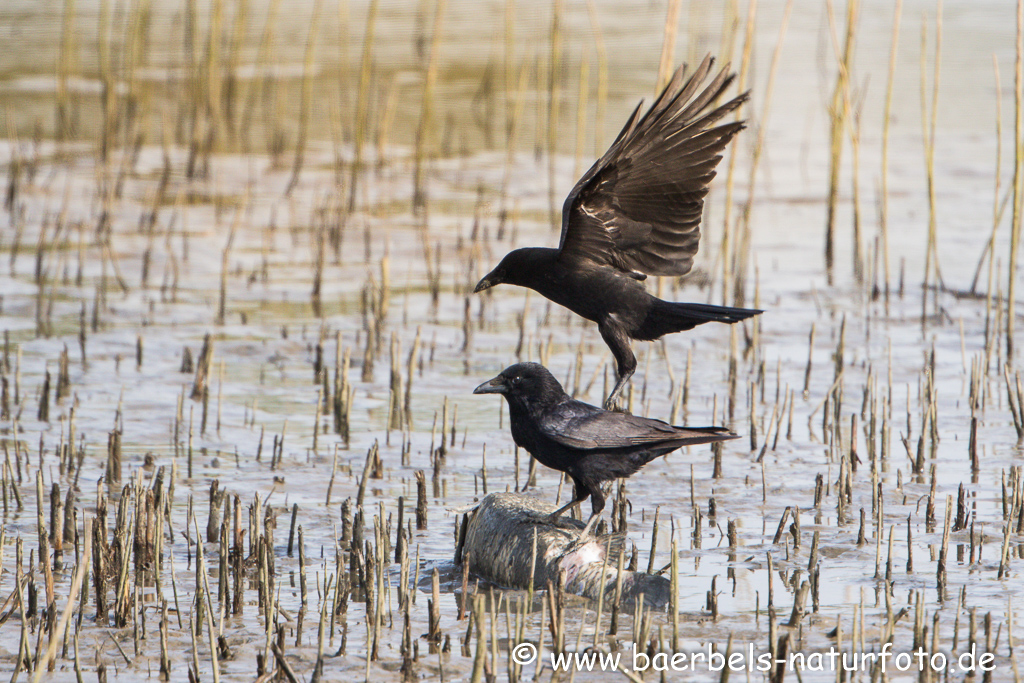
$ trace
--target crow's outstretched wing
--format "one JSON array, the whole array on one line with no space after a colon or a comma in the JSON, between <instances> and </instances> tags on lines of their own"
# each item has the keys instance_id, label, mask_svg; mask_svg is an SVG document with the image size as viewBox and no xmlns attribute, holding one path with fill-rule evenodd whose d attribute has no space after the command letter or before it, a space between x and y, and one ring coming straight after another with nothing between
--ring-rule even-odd
<instances>
[{"instance_id":1,"label":"crow's outstretched wing","mask_svg":"<svg viewBox=\"0 0 1024 683\"><path fill-rule=\"evenodd\" d=\"M690 271L699 243L703 201L725 146L744 125L741 121L710 127L747 100L747 92L713 109L707 110L733 80L726 67L701 91L714 61L709 55L687 80L684 65L679 68L649 110L641 117L639 105L609 149L578 182L563 204L560 246L561 255L581 257L625 271L657 275L682 275Z\"/></svg>"}]
</instances>

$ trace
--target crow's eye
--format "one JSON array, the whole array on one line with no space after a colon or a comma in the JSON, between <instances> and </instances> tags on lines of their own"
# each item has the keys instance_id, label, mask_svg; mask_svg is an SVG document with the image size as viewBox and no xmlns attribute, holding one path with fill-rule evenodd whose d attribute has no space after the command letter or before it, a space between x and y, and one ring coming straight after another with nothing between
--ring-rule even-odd
<instances>
[{"instance_id":1,"label":"crow's eye","mask_svg":"<svg viewBox=\"0 0 1024 683\"><path fill-rule=\"evenodd\" d=\"M521 377L517 375L513 377L511 381L513 385L518 385L521 381Z\"/></svg>"}]
</instances>

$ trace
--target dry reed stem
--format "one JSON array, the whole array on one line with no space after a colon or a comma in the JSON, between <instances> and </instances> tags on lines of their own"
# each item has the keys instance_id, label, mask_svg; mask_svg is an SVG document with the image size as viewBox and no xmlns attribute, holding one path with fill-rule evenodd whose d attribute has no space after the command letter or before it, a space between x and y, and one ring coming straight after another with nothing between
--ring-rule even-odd
<instances>
[{"instance_id":1,"label":"dry reed stem","mask_svg":"<svg viewBox=\"0 0 1024 683\"><path fill-rule=\"evenodd\" d=\"M367 15L357 94L353 139L354 145L354 158L352 164L348 200L347 213L351 214L355 207L358 180L362 165L363 146L367 135L368 121L368 102L373 53L374 35L378 6L378 0L370 0Z\"/></svg>"},{"instance_id":2,"label":"dry reed stem","mask_svg":"<svg viewBox=\"0 0 1024 683\"><path fill-rule=\"evenodd\" d=\"M987 256L988 260L988 283L986 293L986 327L985 338L988 339L988 330L991 320L992 281L994 265L994 247L999 225L1002 219L1005 203L1000 201L1000 192L1002 188L1002 142L1003 138L1002 93L1001 80L998 57L993 55L994 84L997 95L995 100L996 110L996 124L995 128L996 146L996 153L994 173L993 220L993 227L978 263L969 291L973 293L977 290L978 281Z\"/></svg>"},{"instance_id":3,"label":"dry reed stem","mask_svg":"<svg viewBox=\"0 0 1024 683\"><path fill-rule=\"evenodd\" d=\"M733 202L733 195L737 154L735 145L731 145L726 173L723 226L723 232L720 250L723 271L722 292L722 301L724 305L742 305L743 292L737 291L730 292L736 268L734 239ZM742 93L746 88L754 42L754 34L757 4L757 0L750 0L747 17L741 63L737 79L737 88ZM741 115L738 108L733 118L738 121ZM725 53L731 55L731 49Z\"/></svg>"},{"instance_id":4,"label":"dry reed stem","mask_svg":"<svg viewBox=\"0 0 1024 683\"><path fill-rule=\"evenodd\" d=\"M832 43L839 70L828 111L830 119L830 139L829 180L827 202L825 253L825 262L828 280L831 285L834 259L835 225L836 205L838 201L840 166L849 109L849 85L858 10L857 0L847 0L846 30L841 53L836 32L833 4L828 0L827 7Z\"/></svg>"},{"instance_id":5,"label":"dry reed stem","mask_svg":"<svg viewBox=\"0 0 1024 683\"><path fill-rule=\"evenodd\" d=\"M422 96L420 117L416 135L416 146L414 162L413 191L413 207L415 212L421 212L425 209L426 199L424 183L425 173L427 138L433 128L433 101L438 69L438 60L447 0L436 0L435 10L431 34L430 50L424 74L424 83Z\"/></svg>"},{"instance_id":6,"label":"dry reed stem","mask_svg":"<svg viewBox=\"0 0 1024 683\"><path fill-rule=\"evenodd\" d=\"M680 10L681 0L669 0L663 31L663 42L658 71L655 93L660 93L668 83L673 72L675 61L675 46Z\"/></svg>"},{"instance_id":7,"label":"dry reed stem","mask_svg":"<svg viewBox=\"0 0 1024 683\"><path fill-rule=\"evenodd\" d=\"M555 172L555 160L558 150L558 132L561 100L560 73L562 66L562 26L563 0L553 0L550 36L550 59L548 81L548 98L546 142L548 173L548 193L550 222L552 226L560 225L557 207Z\"/></svg>"},{"instance_id":8,"label":"dry reed stem","mask_svg":"<svg viewBox=\"0 0 1024 683\"><path fill-rule=\"evenodd\" d=\"M584 152L589 90L589 61L585 53L581 58L580 62L579 85L577 99L576 144L576 150L574 163L573 178L579 178L582 173L582 167Z\"/></svg>"},{"instance_id":9,"label":"dry reed stem","mask_svg":"<svg viewBox=\"0 0 1024 683\"><path fill-rule=\"evenodd\" d=\"M763 151L771 103L779 62L793 4L793 0L787 0L779 30L779 34L771 60L761 113L757 125L757 132L751 155L748 183L748 195L743 207L739 223L739 231L736 263L737 263L734 289L742 291L742 284L748 262L751 237L750 219L755 193L758 166Z\"/></svg>"},{"instance_id":10,"label":"dry reed stem","mask_svg":"<svg viewBox=\"0 0 1024 683\"><path fill-rule=\"evenodd\" d=\"M312 99L314 56L320 16L321 0L315 0L309 25L303 63L303 71L301 83L300 108L298 126L298 134L295 146L295 153L292 174L285 191L285 197L289 196L298 183L303 166L308 133L309 119Z\"/></svg>"},{"instance_id":11,"label":"dry reed stem","mask_svg":"<svg viewBox=\"0 0 1024 683\"><path fill-rule=\"evenodd\" d=\"M597 98L594 131L594 157L600 157L604 149L605 142L604 133L604 128L608 91L608 62L603 33L598 16L594 0L587 0L588 19L593 33L594 44L598 57Z\"/></svg>"},{"instance_id":12,"label":"dry reed stem","mask_svg":"<svg viewBox=\"0 0 1024 683\"><path fill-rule=\"evenodd\" d=\"M938 258L937 241L937 210L936 205L934 159L938 93L941 58L942 30L942 2L937 2L934 65L931 100L929 104L926 90L927 82L926 69L927 49L927 24L922 18L921 37L920 88L927 194L929 211L928 218L922 303L922 325L923 323L929 285L934 275L934 283L938 288L944 285Z\"/></svg>"},{"instance_id":13,"label":"dry reed stem","mask_svg":"<svg viewBox=\"0 0 1024 683\"><path fill-rule=\"evenodd\" d=\"M239 99L245 103L238 129L242 151L248 151L250 131L258 97L262 95L265 101L271 86L271 76L269 67L271 63L274 43L274 31L278 23L278 13L282 0L269 0L266 18L255 58L255 66L258 71L267 72L262 81L255 79L248 79L244 81L244 94L240 94ZM191 51L186 49L187 59L191 62L193 58ZM257 86L261 81L262 87ZM194 4L194 0L188 1Z\"/></svg>"},{"instance_id":14,"label":"dry reed stem","mask_svg":"<svg viewBox=\"0 0 1024 683\"><path fill-rule=\"evenodd\" d=\"M1017 23L1016 44L1015 78L1014 157L1012 219L1007 291L1006 357L1012 362L1014 347L1014 329L1016 325L1015 313L1016 271L1021 232L1022 212L1022 202L1024 202L1024 174L1021 169L1024 165L1024 0L1018 0L1016 18Z\"/></svg>"},{"instance_id":15,"label":"dry reed stem","mask_svg":"<svg viewBox=\"0 0 1024 683\"><path fill-rule=\"evenodd\" d=\"M881 243L881 249L883 253L883 285L884 301L887 314L889 303L889 288L891 279L888 219L888 153L894 79L896 69L903 0L896 0L894 12L884 105L881 138L881 165L879 199L879 224Z\"/></svg>"}]
</instances>

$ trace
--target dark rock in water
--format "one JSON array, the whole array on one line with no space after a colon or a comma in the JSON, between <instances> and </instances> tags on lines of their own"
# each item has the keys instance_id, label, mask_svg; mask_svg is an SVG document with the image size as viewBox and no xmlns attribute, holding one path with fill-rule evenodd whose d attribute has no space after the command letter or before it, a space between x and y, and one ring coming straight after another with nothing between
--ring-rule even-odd
<instances>
[{"instance_id":1,"label":"dark rock in water","mask_svg":"<svg viewBox=\"0 0 1024 683\"><path fill-rule=\"evenodd\" d=\"M556 524L549 523L547 516L556 508L532 497L515 493L494 493L485 496L470 516L462 549L461 561L469 563L470 572L490 582L511 588L528 589L530 585L534 538L537 546L533 585L536 590L546 588L548 583L557 584L560 573L565 572L565 591L596 600L604 589L606 606L611 604L618 575L618 555L624 544L624 537L620 534L580 537L584 525L582 521L560 518ZM646 607L662 608L669 603L670 582L667 578L635 571L622 571L622 603L631 603L642 594ZM607 548L609 555L603 578L601 573Z\"/></svg>"}]
</instances>

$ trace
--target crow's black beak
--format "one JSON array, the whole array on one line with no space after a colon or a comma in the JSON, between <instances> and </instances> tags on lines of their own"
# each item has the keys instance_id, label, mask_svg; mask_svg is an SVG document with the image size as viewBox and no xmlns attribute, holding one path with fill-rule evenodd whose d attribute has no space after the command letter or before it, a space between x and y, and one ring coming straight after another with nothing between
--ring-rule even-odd
<instances>
[{"instance_id":1,"label":"crow's black beak","mask_svg":"<svg viewBox=\"0 0 1024 683\"><path fill-rule=\"evenodd\" d=\"M473 391L474 394L486 394L493 393L504 394L506 387L503 376L498 376L479 385Z\"/></svg>"},{"instance_id":2,"label":"crow's black beak","mask_svg":"<svg viewBox=\"0 0 1024 683\"><path fill-rule=\"evenodd\" d=\"M474 293L478 293L487 289L491 288L495 283L485 277L479 281L474 290Z\"/></svg>"}]
</instances>

